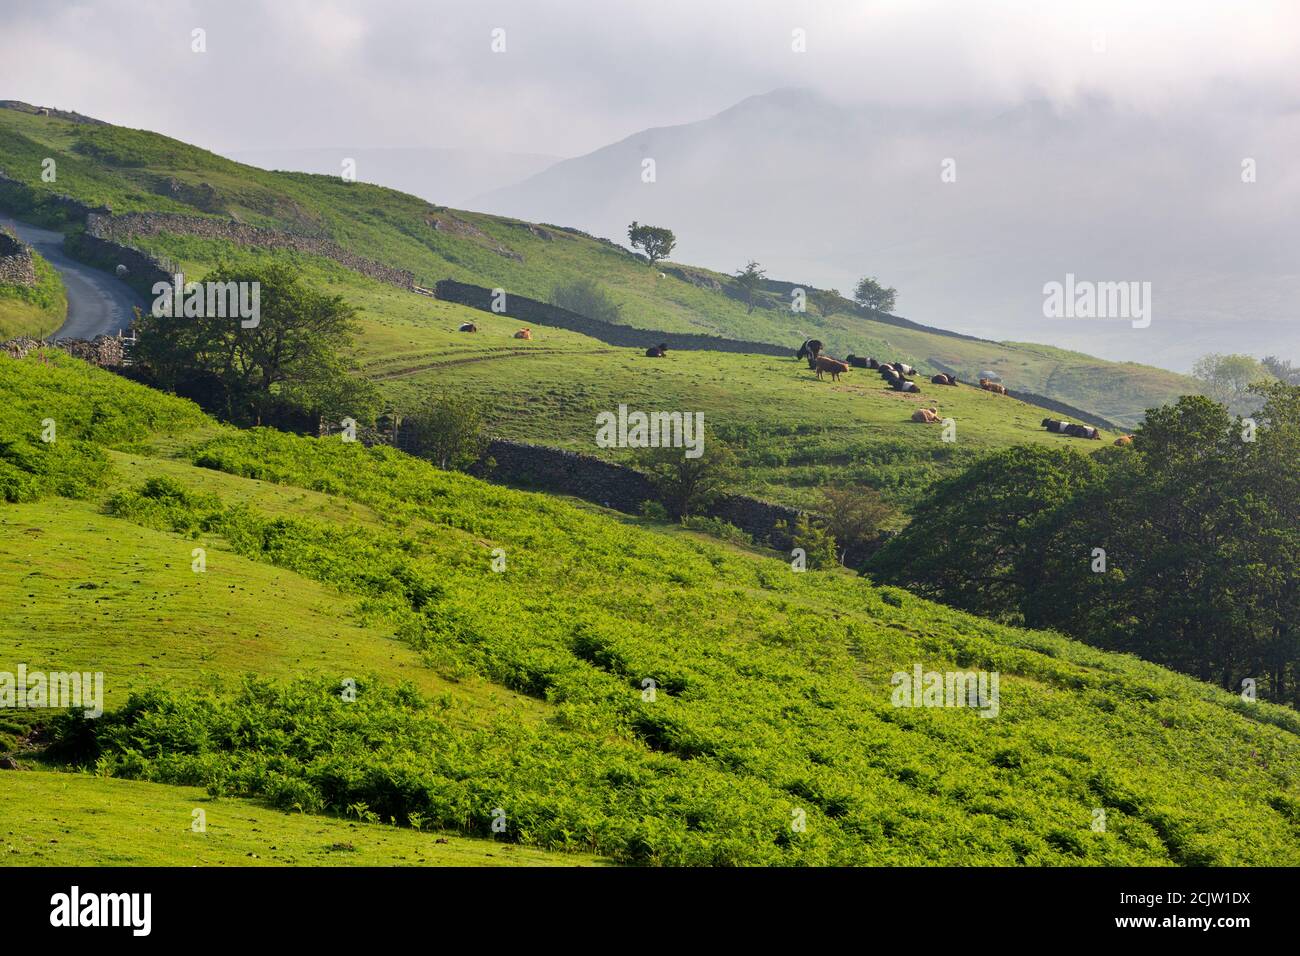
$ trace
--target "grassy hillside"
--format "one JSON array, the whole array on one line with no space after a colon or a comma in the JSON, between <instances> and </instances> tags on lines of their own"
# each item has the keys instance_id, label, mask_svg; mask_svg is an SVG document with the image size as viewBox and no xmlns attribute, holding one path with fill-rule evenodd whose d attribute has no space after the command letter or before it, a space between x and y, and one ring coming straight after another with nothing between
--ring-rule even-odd
<instances>
[{"instance_id":1,"label":"grassy hillside","mask_svg":"<svg viewBox=\"0 0 1300 956\"><path fill-rule=\"evenodd\" d=\"M821 485L852 480L877 487L898 505L911 505L934 478L953 473L985 451L1021 442L1069 445L1086 454L1105 444L1046 433L1040 426L1045 410L968 386L951 388L928 385L920 396L889 391L873 371L854 369L837 383L818 381L804 361L760 355L675 351L665 360L648 360L640 350L614 347L575 332L533 325L533 341L514 340L519 321L407 293L313 257L278 254L315 285L340 295L362 311L354 356L399 410L411 410L430 394L444 388L477 396L486 408L494 434L627 461L632 452L595 446L595 415L624 403L632 408L704 412L708 436L737 444L741 459L740 490L779 502L808 507L818 505ZM141 243L177 255L185 274L201 277L218 261L242 254L229 243L185 238ZM942 441L942 428L910 422L912 411L934 406L957 423L955 442ZM455 330L464 321L474 321L481 331L470 336Z\"/></svg>"},{"instance_id":2,"label":"grassy hillside","mask_svg":"<svg viewBox=\"0 0 1300 956\"><path fill-rule=\"evenodd\" d=\"M577 853L556 853L487 839L419 832L405 827L281 812L248 800L233 798L215 799L201 789L75 774L32 771L8 773L4 776L5 798L0 804L0 866L401 866L551 866L600 865L600 859ZM195 810L203 810L203 833L192 830Z\"/></svg>"},{"instance_id":3,"label":"grassy hillside","mask_svg":"<svg viewBox=\"0 0 1300 956\"><path fill-rule=\"evenodd\" d=\"M760 307L749 314L729 277L690 266L651 267L617 246L565 228L448 209L395 191L339 178L258 170L155 134L109 126L90 126L0 109L0 170L42 192L58 191L95 203L109 203L115 212L154 210L232 217L258 225L327 235L356 252L412 271L422 286L450 277L545 300L559 281L594 277L622 307L622 321L642 328L713 333L734 338L796 346L808 334L824 339L832 353L882 354L920 364L938 359L969 378L986 368L998 370L1012 387L1053 397L1131 426L1145 410L1196 388L1186 376L1138 365L1114 363L1047 347L986 343L896 327L846 309L826 318L812 312L792 314L784 288L773 284L760 298ZM58 161L57 184L40 182L41 160L49 155Z\"/></svg>"},{"instance_id":4,"label":"grassy hillside","mask_svg":"<svg viewBox=\"0 0 1300 956\"><path fill-rule=\"evenodd\" d=\"M299 828L334 814L487 836L499 810L503 842L611 856L623 862L703 864L1295 864L1300 861L1300 725L1292 712L1239 698L1131 658L1103 653L1049 634L1001 627L838 572L793 572L784 560L445 473L388 449L216 427L181 403L59 357L51 364L0 359L0 423L15 439L0 452L6 539L42 537L26 554L11 543L0 576L27 614L37 600L54 622L96 615L108 622L125 578L133 596L117 639L88 644L33 633L31 623L8 625L0 644L0 670L31 658L103 669L114 709L98 722L62 719L22 745L21 763L93 766L100 777L203 788L228 799L310 814L258 817L265 841L304 861L312 842ZM893 707L891 675L913 669L999 672L1000 711L989 719L962 707ZM168 859L192 851L170 848L191 837L184 819L156 836ZM63 423L54 447L35 440L45 414ZM111 859L116 850L89 836L83 859ZM203 584L187 563L194 546L208 549ZM357 699L342 700L339 681L356 674ZM141 799L190 804L157 788ZM506 571L492 571L493 548L504 549ZM42 756L33 750L52 737L60 746Z\"/></svg>"},{"instance_id":5,"label":"grassy hillside","mask_svg":"<svg viewBox=\"0 0 1300 956\"><path fill-rule=\"evenodd\" d=\"M63 324L67 313L66 292L58 272L43 258L33 252L37 284L31 287L0 282L0 341L22 336L41 338L49 336Z\"/></svg>"}]
</instances>

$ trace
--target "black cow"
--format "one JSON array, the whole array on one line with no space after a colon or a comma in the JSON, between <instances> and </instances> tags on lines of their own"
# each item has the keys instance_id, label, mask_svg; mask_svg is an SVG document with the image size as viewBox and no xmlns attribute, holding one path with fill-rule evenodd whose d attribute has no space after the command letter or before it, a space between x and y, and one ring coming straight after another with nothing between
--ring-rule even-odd
<instances>
[{"instance_id":1,"label":"black cow","mask_svg":"<svg viewBox=\"0 0 1300 956\"><path fill-rule=\"evenodd\" d=\"M812 339L804 341L796 354L796 359L808 358L813 360L823 349L823 344L820 340Z\"/></svg>"}]
</instances>

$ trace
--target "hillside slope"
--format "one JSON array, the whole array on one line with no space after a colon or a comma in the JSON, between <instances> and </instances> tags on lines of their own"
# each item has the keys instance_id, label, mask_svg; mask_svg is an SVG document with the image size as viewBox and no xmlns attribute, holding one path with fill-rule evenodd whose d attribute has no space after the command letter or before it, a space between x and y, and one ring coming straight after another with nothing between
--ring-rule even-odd
<instances>
[{"instance_id":1,"label":"hillside slope","mask_svg":"<svg viewBox=\"0 0 1300 956\"><path fill-rule=\"evenodd\" d=\"M568 224L617 238L631 219L673 226L682 258L728 271L756 257L776 276L851 289L861 274L876 275L902 291L901 303L914 319L991 338L1047 341L1113 359L1134 359L1186 370L1205 352L1297 353L1300 340L1289 306L1300 290L1287 250L1300 242L1300 190L1289 175L1241 181L1242 143L1259 165L1283 168L1300 147L1300 129L1289 106L1242 111L1231 99L1208 93L1193 110L1150 113L1099 96L1032 100L1008 108L970 103L960 110L916 103L889 107L851 89L834 99L812 89L786 89L755 95L699 121L639 131L469 203L474 210ZM1124 321L1045 320L1041 286L1069 272L1086 279L1150 281L1154 321L1139 330ZM640 181L641 162L650 157L658 166L653 186Z\"/></svg>"},{"instance_id":2,"label":"hillside slope","mask_svg":"<svg viewBox=\"0 0 1300 956\"><path fill-rule=\"evenodd\" d=\"M818 381L805 362L789 357L704 351L672 351L665 361L647 359L641 350L612 346L586 335L532 323L532 341L514 340L520 321L409 293L358 275L320 258L280 253L262 255L285 262L315 286L337 294L360 309L360 329L352 354L397 410L409 413L435 392L448 389L480 399L494 436L551 445L627 463L634 454L628 450L596 446L596 414L619 408L702 412L708 437L735 444L741 465L737 489L778 503L817 508L822 486L855 481L875 487L901 507L913 504L935 478L950 475L988 451L1019 443L1066 445L1088 454L1109 441L1084 441L1044 431L1040 420L1056 413L966 385L956 388L931 386L922 375L923 393L905 394L886 389L876 372L854 368L837 383ZM152 237L141 241L142 247L176 256L185 274L201 278L219 261L246 254L230 243L208 240ZM913 410L933 406L956 424L949 442L942 428L912 423ZM474 322L480 331L471 335L455 331L462 322ZM894 358L924 362L907 351Z\"/></svg>"},{"instance_id":3,"label":"hillside slope","mask_svg":"<svg viewBox=\"0 0 1300 956\"><path fill-rule=\"evenodd\" d=\"M216 427L187 405L58 356L50 363L0 358L0 423L13 438L0 456L7 536L49 536L49 556L30 568L7 558L0 575L24 603L41 599L57 620L86 615L92 594L160 619L151 642L38 643L43 666L96 666L119 695L99 722L70 717L45 728L57 746L38 759L166 785L192 785L281 807L453 829L516 843L609 855L625 862L696 864L1295 864L1300 861L1300 725L1292 712L1239 698L1160 668L1045 634L998 626L838 572L793 572L785 560L581 510L555 499L497 488L378 447ZM994 716L968 707L894 706L894 675L925 671L999 672ZM248 645L254 680L237 680L238 660L217 650L208 662L221 681L169 679L161 656L195 659L192 630L230 615L210 639ZM330 619L301 613L300 634L246 617L246 609L267 604L272 576ZM0 670L26 660L29 625L15 624L0 648ZM414 652L434 676L395 686L394 662ZM310 672L287 680L273 661L320 661ZM58 443L38 442L43 414L61 422ZM202 585L188 562L194 546L208 549ZM349 701L339 683L367 666ZM101 559L88 566L81 554L97 540Z\"/></svg>"},{"instance_id":4,"label":"hillside slope","mask_svg":"<svg viewBox=\"0 0 1300 956\"><path fill-rule=\"evenodd\" d=\"M22 336L41 338L52 334L63 324L67 311L67 293L58 273L39 253L33 253L33 263L37 280L35 285L0 282L0 341Z\"/></svg>"},{"instance_id":5,"label":"hillside slope","mask_svg":"<svg viewBox=\"0 0 1300 956\"><path fill-rule=\"evenodd\" d=\"M240 164L157 134L67 121L0 108L0 171L44 198L59 192L93 204L110 204L114 212L155 211L233 218L255 225L329 237L349 250L412 272L423 287L446 277L546 300L558 282L594 277L621 304L622 321L641 328L701 332L795 347L808 334L823 338L833 353L903 352L923 361L934 356L970 376L988 367L1010 374L1008 385L1062 400L1123 424L1136 423L1143 411L1196 387L1188 378L1157 369L1104 362L1080 354L992 343L903 329L855 311L824 318L811 311L793 314L784 286L773 285L750 314L729 277L688 266L653 269L621 247L571 229L449 209L391 190L334 177L269 172ZM0 209L58 219L63 214L52 204L32 206L25 192L0 185ZM57 160L58 178L54 185L40 181L43 158Z\"/></svg>"}]
</instances>

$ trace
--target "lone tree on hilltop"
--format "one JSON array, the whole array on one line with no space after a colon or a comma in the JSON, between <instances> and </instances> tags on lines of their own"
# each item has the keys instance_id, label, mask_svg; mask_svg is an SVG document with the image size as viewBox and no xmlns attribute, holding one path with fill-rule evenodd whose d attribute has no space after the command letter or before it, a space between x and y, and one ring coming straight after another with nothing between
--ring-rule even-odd
<instances>
[{"instance_id":1,"label":"lone tree on hilltop","mask_svg":"<svg viewBox=\"0 0 1300 956\"><path fill-rule=\"evenodd\" d=\"M896 304L897 290L893 288L887 288L880 284L875 277L864 277L859 282L854 293L854 298L857 303L865 308L880 312L892 312Z\"/></svg>"},{"instance_id":2,"label":"lone tree on hilltop","mask_svg":"<svg viewBox=\"0 0 1300 956\"><path fill-rule=\"evenodd\" d=\"M755 306L755 295L765 277L765 272L756 261L750 260L744 269L737 272L736 277L737 283L744 292L748 312L752 313Z\"/></svg>"},{"instance_id":3,"label":"lone tree on hilltop","mask_svg":"<svg viewBox=\"0 0 1300 956\"><path fill-rule=\"evenodd\" d=\"M811 298L823 317L829 317L834 311L841 297L841 292L837 289L817 291Z\"/></svg>"},{"instance_id":4,"label":"lone tree on hilltop","mask_svg":"<svg viewBox=\"0 0 1300 956\"><path fill-rule=\"evenodd\" d=\"M652 266L669 255L675 246L675 234L667 228L639 224L634 220L627 231L632 248L641 248L649 259Z\"/></svg>"}]
</instances>

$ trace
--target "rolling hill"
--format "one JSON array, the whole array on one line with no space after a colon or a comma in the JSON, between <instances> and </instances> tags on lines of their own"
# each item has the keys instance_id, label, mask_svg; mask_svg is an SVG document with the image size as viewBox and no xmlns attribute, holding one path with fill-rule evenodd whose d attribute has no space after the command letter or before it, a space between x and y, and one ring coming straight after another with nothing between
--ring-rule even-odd
<instances>
[{"instance_id":1,"label":"rolling hill","mask_svg":"<svg viewBox=\"0 0 1300 956\"><path fill-rule=\"evenodd\" d=\"M621 322L642 328L704 333L794 347L810 334L823 339L832 353L879 351L919 363L942 363L971 378L986 369L999 372L1012 387L1060 400L1126 426L1135 424L1145 410L1196 388L1191 379L1148 366L1109 362L1044 346L984 342L927 330L843 306L831 315L790 312L787 283L771 282L750 314L728 276L692 266L667 264L656 270L620 246L569 228L451 209L380 187L333 177L262 171L153 133L0 109L0 171L22 187L0 187L0 208L49 221L67 218L50 198L57 193L112 207L113 212L154 211L237 219L248 224L330 238L347 249L413 273L418 284L428 287L447 277L545 300L559 282L595 278L621 306ZM154 245L184 259L181 238L163 234ZM41 181L42 160L56 159L57 182Z\"/></svg>"},{"instance_id":2,"label":"rolling hill","mask_svg":"<svg viewBox=\"0 0 1300 956\"><path fill-rule=\"evenodd\" d=\"M1300 861L1300 724L1291 710L1243 700L1184 676L1048 634L1000 626L837 571L793 573L787 558L444 472L388 448L220 426L189 405L55 353L48 361L0 359L0 493L0 576L9 612L0 617L0 666L103 671L109 710L100 720L16 710L1 729L20 770L0 770L8 792L26 793L58 823L101 806L111 817L74 841L80 863L176 862L195 858L186 815L206 788L211 826L224 828L213 860L256 852L261 863L317 861L334 842L365 843L369 859L437 862L431 829L625 863L692 864L1294 865ZM993 719L972 707L897 707L897 675L915 671L999 673ZM12 859L32 860L27 808L1 815ZM116 799L172 821L154 826L112 808ZM150 853L123 856L118 842L150 832ZM57 442L39 441L42 417L60 423ZM398 828L345 830L344 816ZM193 548L206 549L205 571L193 570ZM96 776L50 774L80 766Z\"/></svg>"},{"instance_id":3,"label":"rolling hill","mask_svg":"<svg viewBox=\"0 0 1300 956\"><path fill-rule=\"evenodd\" d=\"M1206 352L1298 353L1300 345L1290 306L1300 288L1285 249L1296 246L1300 183L1289 171L1289 159L1300 147L1300 125L1293 107L1243 109L1228 89L1209 90L1193 109L1167 111L1158 119L1128 105L1084 95L1068 107L1042 100L1001 108L890 107L832 99L811 89L785 88L752 97L696 122L643 130L471 201L470 209L561 223L618 238L632 219L674 227L681 257L727 271L757 258L776 276L849 290L864 273L899 288L906 312L920 321L989 338L1048 341L1112 359L1135 359L1184 371ZM1100 281L1145 280L1152 285L1153 315L1149 327L1135 329L1126 321L1044 319L1043 285L1069 274ZM657 163L654 183L640 181L644 159Z\"/></svg>"},{"instance_id":4,"label":"rolling hill","mask_svg":"<svg viewBox=\"0 0 1300 956\"><path fill-rule=\"evenodd\" d=\"M555 446L628 463L634 453L625 449L602 449L595 445L595 415L619 406L703 412L708 435L735 445L741 462L738 490L780 503L816 509L821 485L855 481L876 487L899 506L909 506L936 477L953 473L986 451L1022 442L1071 445L1086 453L1108 443L1073 439L1042 430L1043 408L964 385L955 389L928 385L919 396L886 390L875 372L855 368L837 383L820 382L804 363L791 357L706 351L673 351L665 362L647 359L640 350L614 346L575 331L532 324L533 341L514 340L519 320L409 293L358 275L322 258L291 253L262 253L283 260L318 287L339 295L360 309L360 329L352 354L396 409L409 413L435 392L448 389L479 398L495 436ZM174 257L186 275L202 276L221 260L241 256L241 249L224 241L164 236L139 239L142 247ZM956 422L955 442L944 441L941 429L910 422L913 410L933 406ZM877 352L924 364L910 352L884 351L892 347L880 339ZM480 330L472 336L455 330L469 320Z\"/></svg>"}]
</instances>

